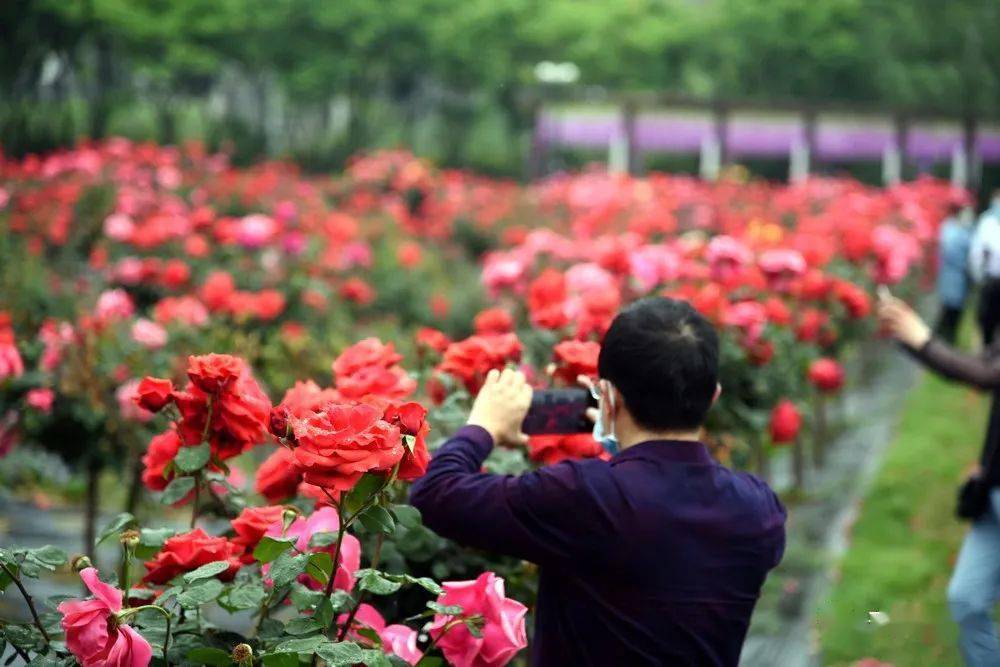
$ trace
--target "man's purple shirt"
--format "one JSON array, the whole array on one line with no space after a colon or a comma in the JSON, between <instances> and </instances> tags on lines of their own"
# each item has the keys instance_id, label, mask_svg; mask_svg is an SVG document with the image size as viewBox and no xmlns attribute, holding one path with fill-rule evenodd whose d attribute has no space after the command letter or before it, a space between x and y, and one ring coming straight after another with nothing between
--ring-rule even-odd
<instances>
[{"instance_id":1,"label":"man's purple shirt","mask_svg":"<svg viewBox=\"0 0 1000 667\"><path fill-rule=\"evenodd\" d=\"M608 462L594 459L564 462L518 476L492 475L480 470L494 443L482 427L465 426L438 450L424 476L412 484L411 500L430 529L461 544L532 561L540 566L535 628L530 648L533 665L737 665L753 608L767 573L780 561L784 548L785 509L768 486L752 475L732 471L713 461L703 443L680 441L648 441L627 448Z\"/></svg>"}]
</instances>

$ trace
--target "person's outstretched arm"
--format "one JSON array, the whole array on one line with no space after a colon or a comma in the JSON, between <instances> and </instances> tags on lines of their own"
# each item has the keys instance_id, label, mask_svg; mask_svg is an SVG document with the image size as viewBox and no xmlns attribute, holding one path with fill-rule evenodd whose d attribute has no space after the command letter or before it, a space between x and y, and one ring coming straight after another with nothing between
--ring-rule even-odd
<instances>
[{"instance_id":1,"label":"person's outstretched arm","mask_svg":"<svg viewBox=\"0 0 1000 667\"><path fill-rule=\"evenodd\" d=\"M882 323L895 338L919 361L931 369L950 379L960 381L985 390L1000 388L1000 357L989 355L978 356L962 352L933 337L929 328L911 308L898 299L890 298L879 304L879 316Z\"/></svg>"},{"instance_id":2,"label":"person's outstretched arm","mask_svg":"<svg viewBox=\"0 0 1000 667\"><path fill-rule=\"evenodd\" d=\"M948 378L969 384L984 390L1000 388L1000 357L968 354L958 350L939 339L931 338L919 348L906 347L913 356L929 368Z\"/></svg>"},{"instance_id":3,"label":"person's outstretched arm","mask_svg":"<svg viewBox=\"0 0 1000 667\"><path fill-rule=\"evenodd\" d=\"M423 477L415 481L410 490L410 503L421 511L425 525L439 534L462 544L542 563L558 562L582 555L579 550L603 543L596 536L611 526L614 511L607 506L616 496L613 489L596 491L591 486L602 483L585 479L580 473L587 465L566 462L518 476L481 473L482 465L496 441L517 442L527 438L520 432L520 425L530 404L531 390L520 373L505 371L503 375L492 372L477 398L468 425L462 428L437 451ZM606 497L597 508L592 499L597 492Z\"/></svg>"}]
</instances>

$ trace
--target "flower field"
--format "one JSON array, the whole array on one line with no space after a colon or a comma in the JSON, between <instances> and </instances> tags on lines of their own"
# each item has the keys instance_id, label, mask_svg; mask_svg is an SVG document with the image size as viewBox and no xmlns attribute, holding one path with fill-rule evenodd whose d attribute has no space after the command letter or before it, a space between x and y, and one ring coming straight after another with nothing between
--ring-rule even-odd
<instances>
[{"instance_id":1,"label":"flower field","mask_svg":"<svg viewBox=\"0 0 1000 667\"><path fill-rule=\"evenodd\" d=\"M30 596L33 579L55 570L77 570L93 599L32 600L30 624L0 627L0 641L25 658L44 656L48 664L258 664L289 667L303 663L504 665L525 647L536 572L526 563L462 549L430 532L406 501L408 482L421 476L433 450L464 418L471 398L491 369L518 364L537 387L566 386L595 373L601 337L620 306L650 294L687 299L723 331L721 398L710 415L709 443L721 461L768 476L770 460L790 452L796 484L803 488L807 466L823 466L827 405L847 381L842 364L854 345L876 333L871 311L877 284L905 294L922 288L932 276L937 227L948 205L969 195L929 178L879 190L847 179L813 179L790 187L730 177L714 183L660 173L638 178L595 171L558 175L528 186L439 169L400 151L357 156L342 175L309 176L280 161L239 169L197 145L166 147L115 139L44 156L0 161L0 457L16 449L49 451L85 480L86 558L51 549L0 548L0 588ZM486 464L492 471L514 473L566 459L607 456L590 435L532 437L526 450L496 449ZM63 492L39 471L10 470L0 458L0 478L14 493ZM97 543L116 545L117 559L98 558ZM106 527L97 524L98 511L118 516ZM121 493L98 493L103 479Z\"/></svg>"}]
</instances>

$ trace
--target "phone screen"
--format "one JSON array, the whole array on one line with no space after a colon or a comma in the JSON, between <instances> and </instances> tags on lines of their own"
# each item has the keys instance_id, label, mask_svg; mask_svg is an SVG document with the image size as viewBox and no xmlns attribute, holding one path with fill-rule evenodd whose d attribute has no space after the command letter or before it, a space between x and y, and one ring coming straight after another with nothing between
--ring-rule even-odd
<instances>
[{"instance_id":1,"label":"phone screen","mask_svg":"<svg viewBox=\"0 0 1000 667\"><path fill-rule=\"evenodd\" d=\"M523 432L529 435L586 433L592 431L593 425L586 416L586 409L596 404L587 389L568 388L562 389L537 390L533 393L531 405L522 426Z\"/></svg>"}]
</instances>

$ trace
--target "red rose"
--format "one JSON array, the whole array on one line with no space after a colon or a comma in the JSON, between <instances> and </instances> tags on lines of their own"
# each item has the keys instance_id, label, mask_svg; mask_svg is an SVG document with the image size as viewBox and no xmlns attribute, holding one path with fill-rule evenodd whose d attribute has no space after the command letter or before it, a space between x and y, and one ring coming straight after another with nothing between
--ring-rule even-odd
<instances>
[{"instance_id":1,"label":"red rose","mask_svg":"<svg viewBox=\"0 0 1000 667\"><path fill-rule=\"evenodd\" d=\"M810 366L808 372L808 377L811 383L823 392L834 392L840 389L843 385L845 377L844 370L836 360L829 358L822 358L814 361Z\"/></svg>"},{"instance_id":2,"label":"red rose","mask_svg":"<svg viewBox=\"0 0 1000 667\"><path fill-rule=\"evenodd\" d=\"M462 381L468 391L474 395L478 391L488 372L493 369L501 369L509 362L516 362L520 360L522 347L516 333L489 336L474 336L452 344L447 349L438 370L451 375Z\"/></svg>"},{"instance_id":3,"label":"red rose","mask_svg":"<svg viewBox=\"0 0 1000 667\"><path fill-rule=\"evenodd\" d=\"M366 367L375 366L387 368L397 364L403 357L395 351L393 343L384 344L377 338L371 337L360 341L345 349L335 360L332 367L333 373L337 376L350 375Z\"/></svg>"},{"instance_id":4,"label":"red rose","mask_svg":"<svg viewBox=\"0 0 1000 667\"><path fill-rule=\"evenodd\" d=\"M174 258L166 262L160 276L160 282L166 287L172 289L179 289L185 285L189 281L191 273L190 269L186 263L180 259Z\"/></svg>"},{"instance_id":5,"label":"red rose","mask_svg":"<svg viewBox=\"0 0 1000 667\"><path fill-rule=\"evenodd\" d=\"M481 311L474 319L473 326L477 335L503 334L512 332L514 328L514 321L510 314L506 311L500 308L492 308Z\"/></svg>"},{"instance_id":6,"label":"red rose","mask_svg":"<svg viewBox=\"0 0 1000 667\"><path fill-rule=\"evenodd\" d=\"M343 405L329 404L322 410L302 419L292 419L292 427L298 446L293 450L295 465L302 471L304 481L328 489L345 491L350 489L364 473L371 471L386 471L401 461L405 450L399 428L384 421L381 411L371 405Z\"/></svg>"},{"instance_id":7,"label":"red rose","mask_svg":"<svg viewBox=\"0 0 1000 667\"><path fill-rule=\"evenodd\" d=\"M431 350L441 355L451 342L448 336L439 330L428 327L423 327L417 330L415 338L417 348Z\"/></svg>"},{"instance_id":8,"label":"red rose","mask_svg":"<svg viewBox=\"0 0 1000 667\"><path fill-rule=\"evenodd\" d=\"M242 375L246 371L245 363L233 355L213 354L197 356L189 356L187 373L193 384L203 391L211 394L216 393L226 388Z\"/></svg>"},{"instance_id":9,"label":"red rose","mask_svg":"<svg viewBox=\"0 0 1000 667\"><path fill-rule=\"evenodd\" d=\"M395 352L393 344L383 344L376 338L370 338L361 341L348 348L334 361L333 370L337 379L337 391L346 398L359 399L371 394L392 399L400 399L410 395L416 388L416 383L397 362L403 357Z\"/></svg>"},{"instance_id":10,"label":"red rose","mask_svg":"<svg viewBox=\"0 0 1000 667\"><path fill-rule=\"evenodd\" d=\"M212 562L226 560L231 566L217 577L222 581L231 581L241 566L240 555L242 550L238 545L224 538L211 536L199 528L167 539L164 545L154 559L143 564L148 572L142 581L154 584L165 584L177 576L194 570L201 566Z\"/></svg>"},{"instance_id":11,"label":"red rose","mask_svg":"<svg viewBox=\"0 0 1000 667\"><path fill-rule=\"evenodd\" d=\"M171 400L174 389L171 380L149 377L145 377L136 388L135 401L138 406L150 412L158 412L164 408L167 403Z\"/></svg>"},{"instance_id":12,"label":"red rose","mask_svg":"<svg viewBox=\"0 0 1000 667\"><path fill-rule=\"evenodd\" d=\"M285 507L278 505L259 507L246 507L236 518L231 521L231 525L236 535L231 539L232 543L238 545L245 554L251 554L270 527L276 523L281 522Z\"/></svg>"},{"instance_id":13,"label":"red rose","mask_svg":"<svg viewBox=\"0 0 1000 667\"><path fill-rule=\"evenodd\" d=\"M528 292L527 303L532 323L539 327L547 329L559 329L570 323L566 305L567 291L565 276L557 270L549 268L545 270L530 284Z\"/></svg>"},{"instance_id":14,"label":"red rose","mask_svg":"<svg viewBox=\"0 0 1000 667\"><path fill-rule=\"evenodd\" d=\"M286 302L284 294L277 290L271 289L267 289L259 292L255 295L253 307L254 314L261 320L268 321L275 319L284 311Z\"/></svg>"},{"instance_id":15,"label":"red rose","mask_svg":"<svg viewBox=\"0 0 1000 667\"><path fill-rule=\"evenodd\" d=\"M556 368L553 378L559 380L568 385L577 386L577 376L582 375L597 377L597 368L600 349L600 344L590 341L567 340L559 343L553 348Z\"/></svg>"},{"instance_id":16,"label":"red rose","mask_svg":"<svg viewBox=\"0 0 1000 667\"><path fill-rule=\"evenodd\" d=\"M867 293L860 287L846 280L838 280L834 286L834 293L836 297L841 304L847 311L850 317L854 319L860 319L869 315L871 311L871 303Z\"/></svg>"},{"instance_id":17,"label":"red rose","mask_svg":"<svg viewBox=\"0 0 1000 667\"><path fill-rule=\"evenodd\" d=\"M295 417L302 418L330 402L338 402L342 400L338 392L331 388L322 388L310 379L305 381L297 381L285 394L279 406L287 410L288 414Z\"/></svg>"},{"instance_id":18,"label":"red rose","mask_svg":"<svg viewBox=\"0 0 1000 667\"><path fill-rule=\"evenodd\" d=\"M771 438L774 444L787 444L795 441L802 425L802 418L796 406L792 401L786 399L779 402L772 411L770 423Z\"/></svg>"},{"instance_id":19,"label":"red rose","mask_svg":"<svg viewBox=\"0 0 1000 667\"><path fill-rule=\"evenodd\" d=\"M426 445L426 438L430 430L430 426L426 421L427 410L420 404L413 402L399 404L390 404L386 409L382 417L388 423L398 426L403 435L413 437L412 444L408 445L402 459L398 473L399 480L413 480L422 476L425 472L430 459L430 455Z\"/></svg>"},{"instance_id":20,"label":"red rose","mask_svg":"<svg viewBox=\"0 0 1000 667\"><path fill-rule=\"evenodd\" d=\"M164 473L167 467L171 463L181 447L181 440L173 428L152 438L142 459L144 470L142 474L142 480L145 486L153 491L163 491L172 479L174 474L165 477Z\"/></svg>"},{"instance_id":21,"label":"red rose","mask_svg":"<svg viewBox=\"0 0 1000 667\"><path fill-rule=\"evenodd\" d=\"M271 404L242 360L228 355L206 355L202 357L189 357L188 375L192 380L184 392L173 392L174 401L182 415L177 429L185 444L192 445L201 443L206 432L214 455L223 460L234 457L263 440L269 424ZM219 387L213 391L207 391L201 387ZM211 421L206 430L206 421L211 412Z\"/></svg>"},{"instance_id":22,"label":"red rose","mask_svg":"<svg viewBox=\"0 0 1000 667\"><path fill-rule=\"evenodd\" d=\"M346 398L358 400L368 395L373 395L396 399L402 399L412 394L417 386L416 380L410 377L402 367L397 366L386 368L372 366L360 370L351 375L337 377L337 391Z\"/></svg>"},{"instance_id":23,"label":"red rose","mask_svg":"<svg viewBox=\"0 0 1000 667\"><path fill-rule=\"evenodd\" d=\"M288 426L288 418L289 414L287 408L278 406L271 409L269 419L269 432L277 438L283 439L289 436Z\"/></svg>"},{"instance_id":24,"label":"red rose","mask_svg":"<svg viewBox=\"0 0 1000 667\"><path fill-rule=\"evenodd\" d=\"M551 465L567 459L598 458L607 458L606 453L590 433L584 434L564 434L536 435L529 438L528 444L529 458L545 465Z\"/></svg>"},{"instance_id":25,"label":"red rose","mask_svg":"<svg viewBox=\"0 0 1000 667\"><path fill-rule=\"evenodd\" d=\"M224 271L215 271L208 276L199 291L199 298L209 310L214 311L226 310L229 306L231 298L236 291L235 282L232 275Z\"/></svg>"},{"instance_id":26,"label":"red rose","mask_svg":"<svg viewBox=\"0 0 1000 667\"><path fill-rule=\"evenodd\" d=\"M830 282L820 269L810 269L801 277L799 285L799 292L802 298L810 300L821 300L826 298L829 293L831 287Z\"/></svg>"},{"instance_id":27,"label":"red rose","mask_svg":"<svg viewBox=\"0 0 1000 667\"><path fill-rule=\"evenodd\" d=\"M261 463L257 470L255 482L255 491L272 503L284 501L295 496L299 485L302 481L302 474L295 466L292 451L284 447L280 447Z\"/></svg>"},{"instance_id":28,"label":"red rose","mask_svg":"<svg viewBox=\"0 0 1000 667\"><path fill-rule=\"evenodd\" d=\"M376 294L374 289L370 285L360 278L355 277L349 279L342 284L339 291L342 298L360 305L367 305L374 301Z\"/></svg>"},{"instance_id":29,"label":"red rose","mask_svg":"<svg viewBox=\"0 0 1000 667\"><path fill-rule=\"evenodd\" d=\"M801 316L796 331L796 337L801 342L816 342L820 337L821 333L828 322L828 315L821 311L811 308L804 311Z\"/></svg>"},{"instance_id":30,"label":"red rose","mask_svg":"<svg viewBox=\"0 0 1000 667\"><path fill-rule=\"evenodd\" d=\"M771 297L765 301L764 306L768 321L773 324L780 326L786 326L790 324L792 319L791 311L785 303L779 297Z\"/></svg>"}]
</instances>

